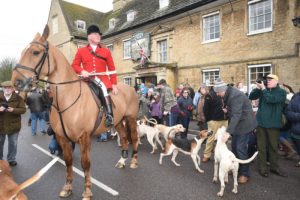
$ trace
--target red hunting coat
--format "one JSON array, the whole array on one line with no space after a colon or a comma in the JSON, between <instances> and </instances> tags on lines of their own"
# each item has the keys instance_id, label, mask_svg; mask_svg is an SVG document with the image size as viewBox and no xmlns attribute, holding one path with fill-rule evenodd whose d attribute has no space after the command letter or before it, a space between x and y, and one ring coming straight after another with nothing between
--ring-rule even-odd
<instances>
[{"instance_id":1,"label":"red hunting coat","mask_svg":"<svg viewBox=\"0 0 300 200\"><path fill-rule=\"evenodd\" d=\"M100 72L111 72L115 71L115 66L110 52L109 49L101 47L99 44L97 48L95 53L102 57L100 58L95 55L91 54L92 49L90 45L85 46L87 47L79 48L78 50L73 61L72 66L76 73L80 74L82 70L85 70L89 72L99 73ZM111 89L113 84L117 84L117 80L116 73L112 73L114 74L106 75L99 75L98 78L104 83L107 88L107 89Z\"/></svg>"}]
</instances>

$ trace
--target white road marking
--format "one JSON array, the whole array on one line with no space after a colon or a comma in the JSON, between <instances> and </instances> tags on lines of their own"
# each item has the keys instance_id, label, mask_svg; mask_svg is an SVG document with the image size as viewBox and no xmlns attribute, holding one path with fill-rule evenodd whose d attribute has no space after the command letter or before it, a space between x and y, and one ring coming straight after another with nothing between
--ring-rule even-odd
<instances>
[{"instance_id":1,"label":"white road marking","mask_svg":"<svg viewBox=\"0 0 300 200\"><path fill-rule=\"evenodd\" d=\"M119 192L113 189L97 180L91 177L91 182L100 188L106 191L114 196L120 195L119 194ZM57 157L53 155L52 155L46 150L36 144L32 144L34 147L41 151L45 154L53 158ZM83 172L77 168L73 166L72 167L73 171L84 178L84 172ZM58 161L59 162L65 166L65 161L59 158Z\"/></svg>"}]
</instances>

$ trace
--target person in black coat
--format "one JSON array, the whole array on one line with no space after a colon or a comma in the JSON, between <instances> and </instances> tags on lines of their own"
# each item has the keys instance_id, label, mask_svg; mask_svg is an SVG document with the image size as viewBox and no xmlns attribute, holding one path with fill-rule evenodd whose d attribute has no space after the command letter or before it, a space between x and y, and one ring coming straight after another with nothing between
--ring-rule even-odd
<instances>
[{"instance_id":1,"label":"person in black coat","mask_svg":"<svg viewBox=\"0 0 300 200\"><path fill-rule=\"evenodd\" d=\"M232 151L238 159L245 160L249 158L248 151L248 145L249 137L252 132L257 126L256 120L253 115L252 107L251 102L245 94L237 89L231 86L229 86L220 79L215 82L214 89L218 96L222 97L224 102L224 106L223 111L227 114L228 120L228 126L226 131L232 136L232 140L231 145ZM239 176L238 181L240 183L245 183L248 181L250 174L249 164L240 164L238 175Z\"/></svg>"}]
</instances>

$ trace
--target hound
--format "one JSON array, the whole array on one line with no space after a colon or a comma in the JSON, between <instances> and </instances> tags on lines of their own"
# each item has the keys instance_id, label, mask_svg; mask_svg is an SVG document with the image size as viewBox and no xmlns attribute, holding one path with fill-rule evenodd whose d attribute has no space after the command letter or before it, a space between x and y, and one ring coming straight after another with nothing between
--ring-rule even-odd
<instances>
[{"instance_id":1,"label":"hound","mask_svg":"<svg viewBox=\"0 0 300 200\"><path fill-rule=\"evenodd\" d=\"M3 160L0 160L0 200L14 200L12 199L21 200L27 200L27 196L21 191L23 190L34 183L39 180L42 175L47 172L50 168L50 167L60 158L56 157L42 169L37 173L33 176L21 184L19 185L15 182L13 178L11 173L11 169L7 161Z\"/></svg>"},{"instance_id":2,"label":"hound","mask_svg":"<svg viewBox=\"0 0 300 200\"><path fill-rule=\"evenodd\" d=\"M215 159L214 168L214 173L213 182L217 182L218 176L218 167L219 169L219 179L221 184L221 188L217 195L221 197L223 196L225 187L225 181L227 184L228 180L228 172L231 171L233 172L234 186L232 192L236 194L238 192L237 189L238 184L237 179L238 174L239 164L245 164L249 163L257 156L258 152L257 152L250 158L246 160L241 160L235 157L235 156L228 148L226 144L226 142L230 136L226 131L226 129L223 125L223 127L219 128L216 134L215 135L215 140L217 140L217 142L214 153L214 161Z\"/></svg>"},{"instance_id":3,"label":"hound","mask_svg":"<svg viewBox=\"0 0 300 200\"><path fill-rule=\"evenodd\" d=\"M156 142L158 142L160 145L162 150L164 150L164 148L159 138L159 130L155 127L153 127L146 125L146 120L144 119L142 119L137 121L137 126L138 140L139 144L141 144L140 139L142 137L145 135L147 136L147 139L149 143L150 143L153 148L151 154L153 154L157 148Z\"/></svg>"},{"instance_id":4,"label":"hound","mask_svg":"<svg viewBox=\"0 0 300 200\"><path fill-rule=\"evenodd\" d=\"M172 136L168 138L167 142L166 143L166 147L165 153L161 153L160 155L159 164L162 165L162 160L164 156L168 156L172 154L173 153L172 159L171 159L173 163L177 166L181 166L175 160L178 153L179 152L181 152L186 155L190 155L197 171L201 173L205 173L204 172L200 167L199 168L201 160L198 154L199 151L203 142L207 137L208 136L212 134L213 133L206 131L208 130L204 130L199 132L197 136L191 141L189 141L186 139L172 139ZM172 131L172 128L169 133L169 136ZM183 147L187 147L188 151L187 149Z\"/></svg>"}]
</instances>

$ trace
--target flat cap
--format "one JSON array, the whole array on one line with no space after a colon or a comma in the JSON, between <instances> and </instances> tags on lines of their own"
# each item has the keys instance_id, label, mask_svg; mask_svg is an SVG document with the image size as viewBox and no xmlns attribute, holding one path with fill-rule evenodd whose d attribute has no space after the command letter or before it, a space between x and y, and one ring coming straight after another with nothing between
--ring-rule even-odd
<instances>
[{"instance_id":1,"label":"flat cap","mask_svg":"<svg viewBox=\"0 0 300 200\"><path fill-rule=\"evenodd\" d=\"M1 86L4 87L14 87L12 83L12 81L5 81L1 83Z\"/></svg>"}]
</instances>

